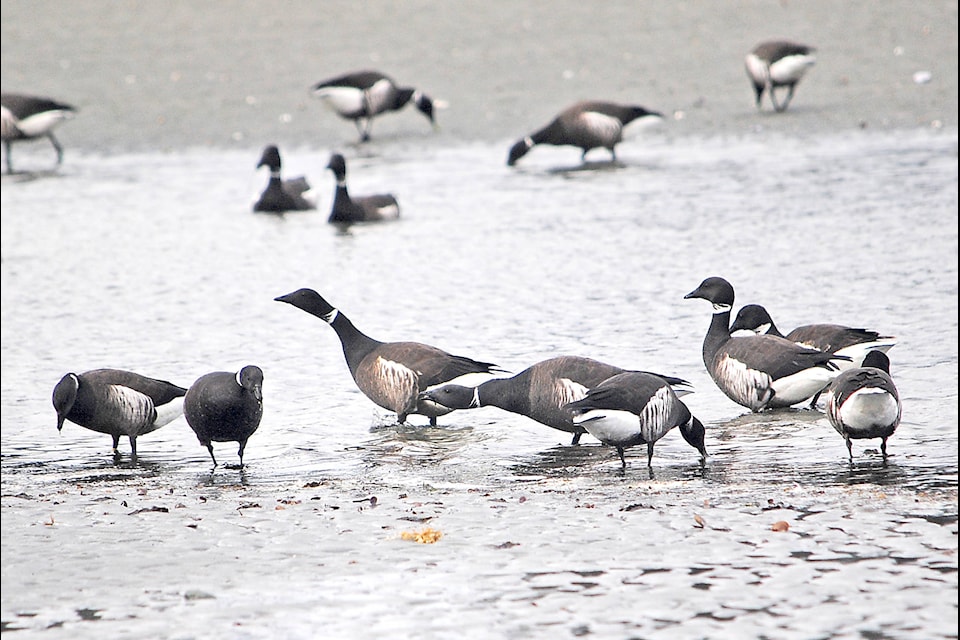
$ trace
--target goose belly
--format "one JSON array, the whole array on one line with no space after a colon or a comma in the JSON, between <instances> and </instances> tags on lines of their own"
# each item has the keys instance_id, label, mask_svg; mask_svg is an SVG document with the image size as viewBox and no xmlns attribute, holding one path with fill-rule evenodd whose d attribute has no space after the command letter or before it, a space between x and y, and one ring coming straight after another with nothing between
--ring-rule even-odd
<instances>
[{"instance_id":1,"label":"goose belly","mask_svg":"<svg viewBox=\"0 0 960 640\"><path fill-rule=\"evenodd\" d=\"M899 415L899 407L895 398L882 389L869 387L857 391L847 398L837 413L844 428L853 438L858 433L869 433L895 424Z\"/></svg>"}]
</instances>

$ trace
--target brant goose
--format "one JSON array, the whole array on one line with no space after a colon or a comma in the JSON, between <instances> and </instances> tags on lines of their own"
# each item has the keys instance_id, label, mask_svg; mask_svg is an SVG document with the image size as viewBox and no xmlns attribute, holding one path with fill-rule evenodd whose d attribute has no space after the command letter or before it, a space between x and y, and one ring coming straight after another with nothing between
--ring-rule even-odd
<instances>
[{"instance_id":1,"label":"brant goose","mask_svg":"<svg viewBox=\"0 0 960 640\"><path fill-rule=\"evenodd\" d=\"M568 145L582 148L582 162L590 150L601 147L609 150L613 160L616 160L615 146L622 141L624 127L638 118L649 117L662 118L662 114L647 109L641 106L625 105L599 101L584 101L575 104L562 111L546 126L516 142L510 149L507 164L511 167L537 144L547 144L559 146Z\"/></svg>"},{"instance_id":2,"label":"brant goose","mask_svg":"<svg viewBox=\"0 0 960 640\"><path fill-rule=\"evenodd\" d=\"M850 357L850 362L841 361L836 363L842 370L862 366L863 360L870 351L877 350L885 353L897 343L893 336L881 336L878 332L861 328L853 328L836 324L813 324L797 327L785 336L779 331L766 309L762 305L750 304L741 308L730 328L731 333L740 330L748 330L758 334L773 335L785 338L802 346L833 354Z\"/></svg>"},{"instance_id":3,"label":"brant goose","mask_svg":"<svg viewBox=\"0 0 960 640\"><path fill-rule=\"evenodd\" d=\"M586 430L574 423L572 411L566 405L584 397L588 389L615 375L626 372L622 368L589 358L569 355L551 358L537 363L512 377L494 378L473 387L451 384L443 385L421 393L420 398L452 410L469 409L485 406L494 406L506 411L522 415L553 428L573 434L572 444L578 444L581 436ZM693 389L686 380L663 376L680 393L689 393Z\"/></svg>"},{"instance_id":4,"label":"brant goose","mask_svg":"<svg viewBox=\"0 0 960 640\"><path fill-rule=\"evenodd\" d=\"M625 469L624 448L641 444L647 444L648 467L652 466L654 444L674 427L679 426L682 435L687 442L699 451L703 463L707 455L704 443L705 428L678 397L668 380L647 372L628 371L609 378L587 391L585 397L565 406L573 415L573 422L586 430L604 444L615 447Z\"/></svg>"},{"instance_id":5,"label":"brant goose","mask_svg":"<svg viewBox=\"0 0 960 640\"><path fill-rule=\"evenodd\" d=\"M329 223L348 223L393 220L399 218L399 206L395 197L390 194L382 194L351 197L348 191L346 183L346 165L344 157L340 154L333 154L330 159L327 168L333 172L336 180L336 188L331 213L328 219Z\"/></svg>"},{"instance_id":6,"label":"brant goose","mask_svg":"<svg viewBox=\"0 0 960 640\"><path fill-rule=\"evenodd\" d=\"M317 83L311 88L312 94L343 118L354 121L363 142L368 141L373 118L382 113L399 110L411 102L427 117L433 127L437 128L434 116L434 103L431 98L415 88L398 86L393 79L382 73L375 71L361 71L347 74Z\"/></svg>"},{"instance_id":7,"label":"brant goose","mask_svg":"<svg viewBox=\"0 0 960 640\"><path fill-rule=\"evenodd\" d=\"M7 173L12 174L11 145L15 141L45 137L50 141L57 153L57 167L63 163L63 149L53 133L53 129L61 122L74 116L76 109L70 105L43 97L11 93L3 93L0 97L0 133L6 149L6 161Z\"/></svg>"},{"instance_id":8,"label":"brant goose","mask_svg":"<svg viewBox=\"0 0 960 640\"><path fill-rule=\"evenodd\" d=\"M374 403L397 414L399 424L404 423L410 413L428 416L431 426L437 425L437 417L449 413L451 409L420 397L420 393L431 387L451 382L469 374L492 374L500 370L496 365L450 354L432 346L416 342L380 342L360 332L345 315L331 305L314 290L303 288L274 299L290 304L327 322L336 332L341 342L347 365L358 388Z\"/></svg>"},{"instance_id":9,"label":"brant goose","mask_svg":"<svg viewBox=\"0 0 960 640\"><path fill-rule=\"evenodd\" d=\"M133 459L137 456L136 437L151 432L171 422L183 413L184 396L187 390L172 383L147 377L128 371L113 369L98 369L79 374L66 373L53 390L52 402L57 414L57 429L61 432L65 420L94 431L111 435L113 453L119 456L118 447L120 436L129 437Z\"/></svg>"},{"instance_id":10,"label":"brant goose","mask_svg":"<svg viewBox=\"0 0 960 640\"><path fill-rule=\"evenodd\" d=\"M784 338L771 335L731 336L729 326L731 310L734 302L734 289L724 278L711 277L704 280L698 288L684 296L685 299L700 298L712 302L714 310L711 324L703 342L702 355L707 370L719 388L733 401L757 413L766 409L788 407L811 398L815 401L818 395L837 374L839 361L849 361L848 357L825 353L803 347Z\"/></svg>"},{"instance_id":11,"label":"brant goose","mask_svg":"<svg viewBox=\"0 0 960 640\"><path fill-rule=\"evenodd\" d=\"M200 443L208 449L215 468L218 464L214 456L212 442L228 442L235 441L239 443L240 468L242 468L245 447L250 436L258 429L262 416L263 409L262 394L263 372L258 366L248 365L236 372L214 372L203 375L192 384L186 394L184 402L184 414L188 424L196 434Z\"/></svg>"},{"instance_id":12,"label":"brant goose","mask_svg":"<svg viewBox=\"0 0 960 640\"><path fill-rule=\"evenodd\" d=\"M815 64L814 48L808 46L787 41L769 41L758 44L745 58L746 70L755 90L757 107L762 109L762 99L764 92L768 92L775 111L780 112L785 111L794 93L796 85L811 66ZM777 102L775 90L780 87L787 87L788 91L782 103Z\"/></svg>"},{"instance_id":13,"label":"brant goose","mask_svg":"<svg viewBox=\"0 0 960 640\"><path fill-rule=\"evenodd\" d=\"M278 212L311 210L316 208L316 204L307 194L311 188L307 180L303 177L285 180L281 179L281 160L278 147L274 145L270 145L265 148L257 165L257 169L266 166L270 171L270 177L266 188L262 193L252 209L256 212Z\"/></svg>"},{"instance_id":14,"label":"brant goose","mask_svg":"<svg viewBox=\"0 0 960 640\"><path fill-rule=\"evenodd\" d=\"M845 439L849 455L852 461L852 439L862 439L881 438L881 453L885 459L887 439L893 434L900 422L902 409L898 391L889 373L889 360L885 353L875 350L867 354L862 367L845 370L835 378L825 392L828 419L832 425Z\"/></svg>"}]
</instances>

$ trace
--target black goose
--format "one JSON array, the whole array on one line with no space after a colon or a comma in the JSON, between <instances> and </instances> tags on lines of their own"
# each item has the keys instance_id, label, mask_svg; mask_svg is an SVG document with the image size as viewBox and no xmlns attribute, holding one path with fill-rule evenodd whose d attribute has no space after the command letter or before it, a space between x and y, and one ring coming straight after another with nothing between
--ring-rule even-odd
<instances>
[{"instance_id":1,"label":"black goose","mask_svg":"<svg viewBox=\"0 0 960 640\"><path fill-rule=\"evenodd\" d=\"M281 213L287 211L296 211L311 210L316 208L316 203L307 195L311 188L305 177L284 180L281 176L281 158L277 146L271 144L265 148L257 165L258 169L265 166L269 168L270 174L267 186L260 196L253 208L255 212L266 212Z\"/></svg>"},{"instance_id":2,"label":"black goose","mask_svg":"<svg viewBox=\"0 0 960 640\"><path fill-rule=\"evenodd\" d=\"M536 363L512 377L494 378L474 387L452 384L439 386L422 393L421 398L452 410L470 409L485 406L494 406L507 411L525 416L552 428L573 434L572 444L577 444L586 429L574 423L569 403L583 398L588 390L615 375L625 372L622 368L589 358L577 356L559 356ZM685 381L679 378L663 377L681 393L688 392L693 388Z\"/></svg>"},{"instance_id":3,"label":"black goose","mask_svg":"<svg viewBox=\"0 0 960 640\"><path fill-rule=\"evenodd\" d=\"M702 462L707 456L704 442L705 430L703 425L677 396L670 382L654 374L644 372L628 371L614 376L589 389L583 398L571 403L566 407L573 415L573 421L604 444L615 447L625 468L624 448L641 444L647 444L648 467L652 466L654 444L674 427L679 427L685 440L700 452Z\"/></svg>"},{"instance_id":4,"label":"black goose","mask_svg":"<svg viewBox=\"0 0 960 640\"><path fill-rule=\"evenodd\" d=\"M346 163L344 157L340 154L333 154L330 159L327 168L333 172L336 182L336 188L331 213L328 219L329 223L342 224L394 220L400 216L398 200L392 194L382 194L351 197L348 191L346 183Z\"/></svg>"},{"instance_id":5,"label":"black goose","mask_svg":"<svg viewBox=\"0 0 960 640\"><path fill-rule=\"evenodd\" d=\"M410 414L428 416L431 425L437 425L436 417L450 413L450 409L420 398L420 393L433 386L447 383L471 374L491 375L499 370L496 365L450 354L432 346L416 342L380 342L359 331L347 317L332 306L314 290L303 288L274 299L292 305L327 322L336 332L341 342L348 368L357 386L369 399L382 408L395 412L401 425Z\"/></svg>"},{"instance_id":6,"label":"black goose","mask_svg":"<svg viewBox=\"0 0 960 640\"><path fill-rule=\"evenodd\" d=\"M537 144L547 144L559 146L567 145L582 148L581 160L585 162L586 154L594 148L607 148L611 154L612 160L616 160L615 146L622 141L625 126L640 118L649 117L662 118L662 114L647 109L641 106L618 104L600 101L583 101L570 106L557 115L548 125L516 142L510 149L507 164L511 167Z\"/></svg>"},{"instance_id":7,"label":"black goose","mask_svg":"<svg viewBox=\"0 0 960 640\"><path fill-rule=\"evenodd\" d=\"M400 86L391 78L381 72L373 71L359 71L322 81L314 85L311 90L313 94L343 118L354 121L362 141L369 141L373 117L387 112L400 110L409 103L413 103L435 129L434 104L431 98L419 90L409 87Z\"/></svg>"},{"instance_id":8,"label":"black goose","mask_svg":"<svg viewBox=\"0 0 960 640\"><path fill-rule=\"evenodd\" d=\"M703 342L702 355L707 370L719 388L733 401L756 412L767 409L788 407L811 398L815 401L819 394L838 373L837 362L848 358L805 348L786 339L770 335L731 336L729 327L731 310L734 302L734 290L730 283L718 276L705 279L698 288L686 295L684 299L699 298L712 302L714 310L711 324Z\"/></svg>"},{"instance_id":9,"label":"black goose","mask_svg":"<svg viewBox=\"0 0 960 640\"><path fill-rule=\"evenodd\" d=\"M842 370L861 366L866 355L871 351L880 351L885 353L897 343L893 336L883 336L875 331L835 324L813 324L800 326L785 335L780 332L766 309L762 305L750 304L741 308L730 328L731 333L740 330L748 330L758 334L779 336L803 346L825 352L849 357L851 361L841 361L835 362Z\"/></svg>"},{"instance_id":10,"label":"black goose","mask_svg":"<svg viewBox=\"0 0 960 640\"><path fill-rule=\"evenodd\" d=\"M797 84L811 66L815 64L814 48L808 46L787 41L769 41L758 44L745 58L746 70L755 91L757 108L762 108L762 99L764 92L768 92L775 111L780 112L785 111L793 96ZM775 93L776 88L787 87L788 91L782 102L778 103Z\"/></svg>"},{"instance_id":11,"label":"black goose","mask_svg":"<svg viewBox=\"0 0 960 640\"><path fill-rule=\"evenodd\" d=\"M53 129L62 122L73 117L77 111L73 106L47 98L13 93L3 93L0 97L0 136L5 145L7 173L13 173L11 154L12 142L46 137L52 144L57 154L57 167L63 163L63 149L53 133Z\"/></svg>"},{"instance_id":12,"label":"black goose","mask_svg":"<svg viewBox=\"0 0 960 640\"><path fill-rule=\"evenodd\" d=\"M900 423L902 408L898 392L889 372L889 359L882 351L871 351L864 359L862 367L846 370L835 378L825 392L827 416L831 424L845 439L849 455L852 461L852 439L862 439L881 438L881 453L885 459L887 455L887 440L894 432Z\"/></svg>"},{"instance_id":13,"label":"black goose","mask_svg":"<svg viewBox=\"0 0 960 640\"><path fill-rule=\"evenodd\" d=\"M263 373L258 366L248 365L236 372L214 372L203 375L191 385L184 398L184 415L189 425L196 434L200 443L208 449L215 467L216 465L212 442L239 442L240 467L243 468L243 458L247 441L258 428L262 417L263 408L262 395Z\"/></svg>"},{"instance_id":14,"label":"black goose","mask_svg":"<svg viewBox=\"0 0 960 640\"><path fill-rule=\"evenodd\" d=\"M151 432L179 417L183 412L183 398L187 390L169 382L151 378L128 371L113 369L98 369L79 374L69 373L63 376L53 391L52 402L57 414L57 430L61 431L66 420L91 430L110 435L112 439L112 451L117 455L120 436L128 436L133 458L137 456L136 440L138 436Z\"/></svg>"}]
</instances>

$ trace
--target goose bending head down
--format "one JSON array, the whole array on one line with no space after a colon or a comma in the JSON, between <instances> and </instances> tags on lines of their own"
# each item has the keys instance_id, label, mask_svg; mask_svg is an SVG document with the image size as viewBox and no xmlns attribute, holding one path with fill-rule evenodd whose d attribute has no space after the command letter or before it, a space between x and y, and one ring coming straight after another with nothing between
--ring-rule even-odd
<instances>
[{"instance_id":1,"label":"goose bending head down","mask_svg":"<svg viewBox=\"0 0 960 640\"><path fill-rule=\"evenodd\" d=\"M654 444L674 427L679 427L683 438L700 453L702 463L707 456L704 442L705 428L677 396L669 382L656 375L645 372L629 371L614 376L588 390L585 397L566 406L574 416L574 423L582 427L604 444L615 447L625 468L624 448L642 444L647 444L647 467L652 466Z\"/></svg>"},{"instance_id":2,"label":"goose bending head down","mask_svg":"<svg viewBox=\"0 0 960 640\"><path fill-rule=\"evenodd\" d=\"M289 304L323 320L332 327L340 339L347 366L358 388L375 404L396 414L401 425L412 414L427 416L434 427L437 423L437 418L453 410L421 397L420 393L434 386L474 377L477 373L485 379L502 370L494 364L448 353L436 347L418 342L382 342L365 335L342 313L311 288L303 288L274 299Z\"/></svg>"},{"instance_id":3,"label":"goose bending head down","mask_svg":"<svg viewBox=\"0 0 960 640\"><path fill-rule=\"evenodd\" d=\"M137 438L171 422L183 413L184 396L187 389L166 381L147 377L133 372L115 369L98 369L79 374L71 373L65 374L54 388L52 402L57 414L57 430L62 431L65 420L112 437L112 449L117 456L120 436L128 436L133 459L137 456Z\"/></svg>"},{"instance_id":4,"label":"goose bending head down","mask_svg":"<svg viewBox=\"0 0 960 640\"><path fill-rule=\"evenodd\" d=\"M789 407L812 398L814 402L821 392L838 373L838 363L849 358L805 348L783 338L770 335L730 336L730 317L734 299L734 290L731 284L721 277L711 277L704 280L698 288L684 296L685 299L698 298L711 302L713 306L712 321L703 342L702 355L706 369L719 388L733 401L756 412L768 409Z\"/></svg>"},{"instance_id":5,"label":"goose bending head down","mask_svg":"<svg viewBox=\"0 0 960 640\"><path fill-rule=\"evenodd\" d=\"M846 370L836 377L825 392L827 416L833 428L845 438L849 456L852 461L852 439L881 438L881 456L887 457L887 440L895 431L901 422L902 406L898 391L890 374L888 357L880 351L872 351L865 358L862 367Z\"/></svg>"},{"instance_id":6,"label":"goose bending head down","mask_svg":"<svg viewBox=\"0 0 960 640\"><path fill-rule=\"evenodd\" d=\"M6 153L6 169L9 174L14 173L11 155L12 142L42 138L47 138L55 150L57 157L57 166L61 166L63 159L63 149L53 132L54 128L64 121L73 118L77 111L75 107L49 98L15 93L3 93L0 97L0 137L3 141Z\"/></svg>"},{"instance_id":7,"label":"goose bending head down","mask_svg":"<svg viewBox=\"0 0 960 640\"><path fill-rule=\"evenodd\" d=\"M243 457L248 439L259 427L263 412L263 371L255 365L246 365L237 372L221 371L206 374L197 379L188 389L184 402L184 411L186 420L195 433L200 443L207 448L215 468L217 465L212 442L239 442L240 469L243 467Z\"/></svg>"},{"instance_id":8,"label":"goose bending head down","mask_svg":"<svg viewBox=\"0 0 960 640\"><path fill-rule=\"evenodd\" d=\"M378 71L357 71L319 82L312 86L311 93L341 117L353 121L360 135L360 142L369 141L373 119L382 114L399 110L411 103L427 118L433 128L437 128L434 112L434 101L427 95L414 87L400 86L390 77Z\"/></svg>"},{"instance_id":9,"label":"goose bending head down","mask_svg":"<svg viewBox=\"0 0 960 640\"><path fill-rule=\"evenodd\" d=\"M518 140L509 150L507 165L512 166L535 146L541 144L578 147L582 150L581 161L585 161L587 153L594 148L605 148L610 152L612 159L616 160L616 145L622 141L625 127L636 120L648 117L662 119L662 114L638 105L629 105L600 101L583 101L572 105L561 112L547 125L533 133Z\"/></svg>"},{"instance_id":10,"label":"goose bending head down","mask_svg":"<svg viewBox=\"0 0 960 640\"><path fill-rule=\"evenodd\" d=\"M776 112L782 112L786 110L794 94L797 83L816 62L813 47L788 41L776 40L759 43L745 58L746 71L754 89L757 108L761 109L764 92L768 93L772 104ZM780 103L777 99L775 90L783 87L787 87L787 93Z\"/></svg>"},{"instance_id":11,"label":"goose bending head down","mask_svg":"<svg viewBox=\"0 0 960 640\"><path fill-rule=\"evenodd\" d=\"M421 399L430 401L452 410L460 410L491 406L527 417L552 428L573 434L572 444L578 444L586 428L575 423L569 404L584 397L590 388L619 373L623 373L625 369L586 357L567 355L541 361L510 377L496 377L471 387L454 384L441 385L421 393ZM679 378L666 377L679 393L686 393L693 389L688 382Z\"/></svg>"}]
</instances>

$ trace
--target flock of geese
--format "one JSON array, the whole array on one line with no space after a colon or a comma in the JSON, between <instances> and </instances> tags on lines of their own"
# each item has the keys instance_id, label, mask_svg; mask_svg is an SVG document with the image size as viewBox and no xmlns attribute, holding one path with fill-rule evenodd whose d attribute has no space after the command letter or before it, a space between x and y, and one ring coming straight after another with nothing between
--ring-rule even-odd
<instances>
[{"instance_id":1,"label":"flock of geese","mask_svg":"<svg viewBox=\"0 0 960 640\"><path fill-rule=\"evenodd\" d=\"M625 448L646 444L647 466L651 467L655 443L675 427L706 463L705 427L680 398L693 390L688 381L668 374L625 369L586 357L565 354L541 361L512 376L493 363L449 353L433 345L412 341L383 342L362 332L347 316L312 289L305 288L274 298L329 323L339 338L347 367L358 389L373 403L395 414L402 425L412 415L424 416L435 427L438 418L455 411L494 406L570 434L575 446L584 432L615 448L625 469ZM844 438L852 462L852 440L880 438L882 456L887 459L886 443L901 421L901 403L885 354L897 341L873 331L831 324L806 325L791 332L797 341L780 335L765 309L755 304L743 307L731 325L734 288L722 277L709 277L683 298L710 301L714 313L703 343L703 363L719 389L733 401L755 413L809 402L815 410L822 395L828 420ZM216 464L212 442L238 441L241 468L247 441L258 428L263 412L263 372L252 364L236 372L215 372L202 376L188 388L127 371L107 369L65 374L52 393L60 430L66 420L112 436L115 455L121 436L128 436L135 457L137 437L156 429L182 414Z\"/></svg>"},{"instance_id":2,"label":"flock of geese","mask_svg":"<svg viewBox=\"0 0 960 640\"><path fill-rule=\"evenodd\" d=\"M494 406L570 434L575 446L585 432L615 449L625 469L625 448L646 444L647 466L651 466L655 443L675 427L705 463L705 428L680 398L693 390L687 381L667 374L626 369L585 357L565 354L539 362L512 376L497 366L418 342L382 342L365 334L315 290L305 288L274 298L323 320L336 331L354 384L375 404L394 413L401 424L411 415L425 416L431 425L453 411ZM868 330L828 324L802 326L783 336L763 306L743 306L731 325L735 289L721 277L709 277L684 297L709 301L714 310L702 351L704 365L719 389L734 402L755 412L809 403L815 409L823 396L827 419L844 438L852 461L852 440L880 438L882 455L901 418L901 403L890 373L886 352L896 344L895 338ZM136 440L183 415L217 467L212 442L238 442L241 469L247 441L258 428L263 414L263 371L251 364L236 372L211 372L186 387L113 368L66 374L55 387L52 398L59 431L67 421L111 436L115 456L122 436L128 436L133 458L137 454ZM580 147L584 159L591 149L606 148L614 159L625 127L636 119L663 116L642 106L583 100L563 110L545 126L517 141L509 150L507 164L513 166L537 144ZM362 142L370 139L373 118L412 104L435 126L434 101L419 89L401 86L382 73L364 70L317 83L310 90L340 116L354 122ZM785 41L759 43L746 57L745 64L760 109L766 93L777 112L787 109L799 81L814 62L813 47ZM45 137L52 143L60 165L64 153L52 130L77 111L71 106L51 99L19 94L2 94L2 138L6 149L7 173L12 173L11 142ZM337 181L329 223L372 222L399 218L399 202L390 194L351 197L346 186L346 160L335 152L327 165ZM279 148L272 144L264 149L257 166L270 169L269 183L253 207L258 213L316 209L305 178L283 179Z\"/></svg>"}]
</instances>

